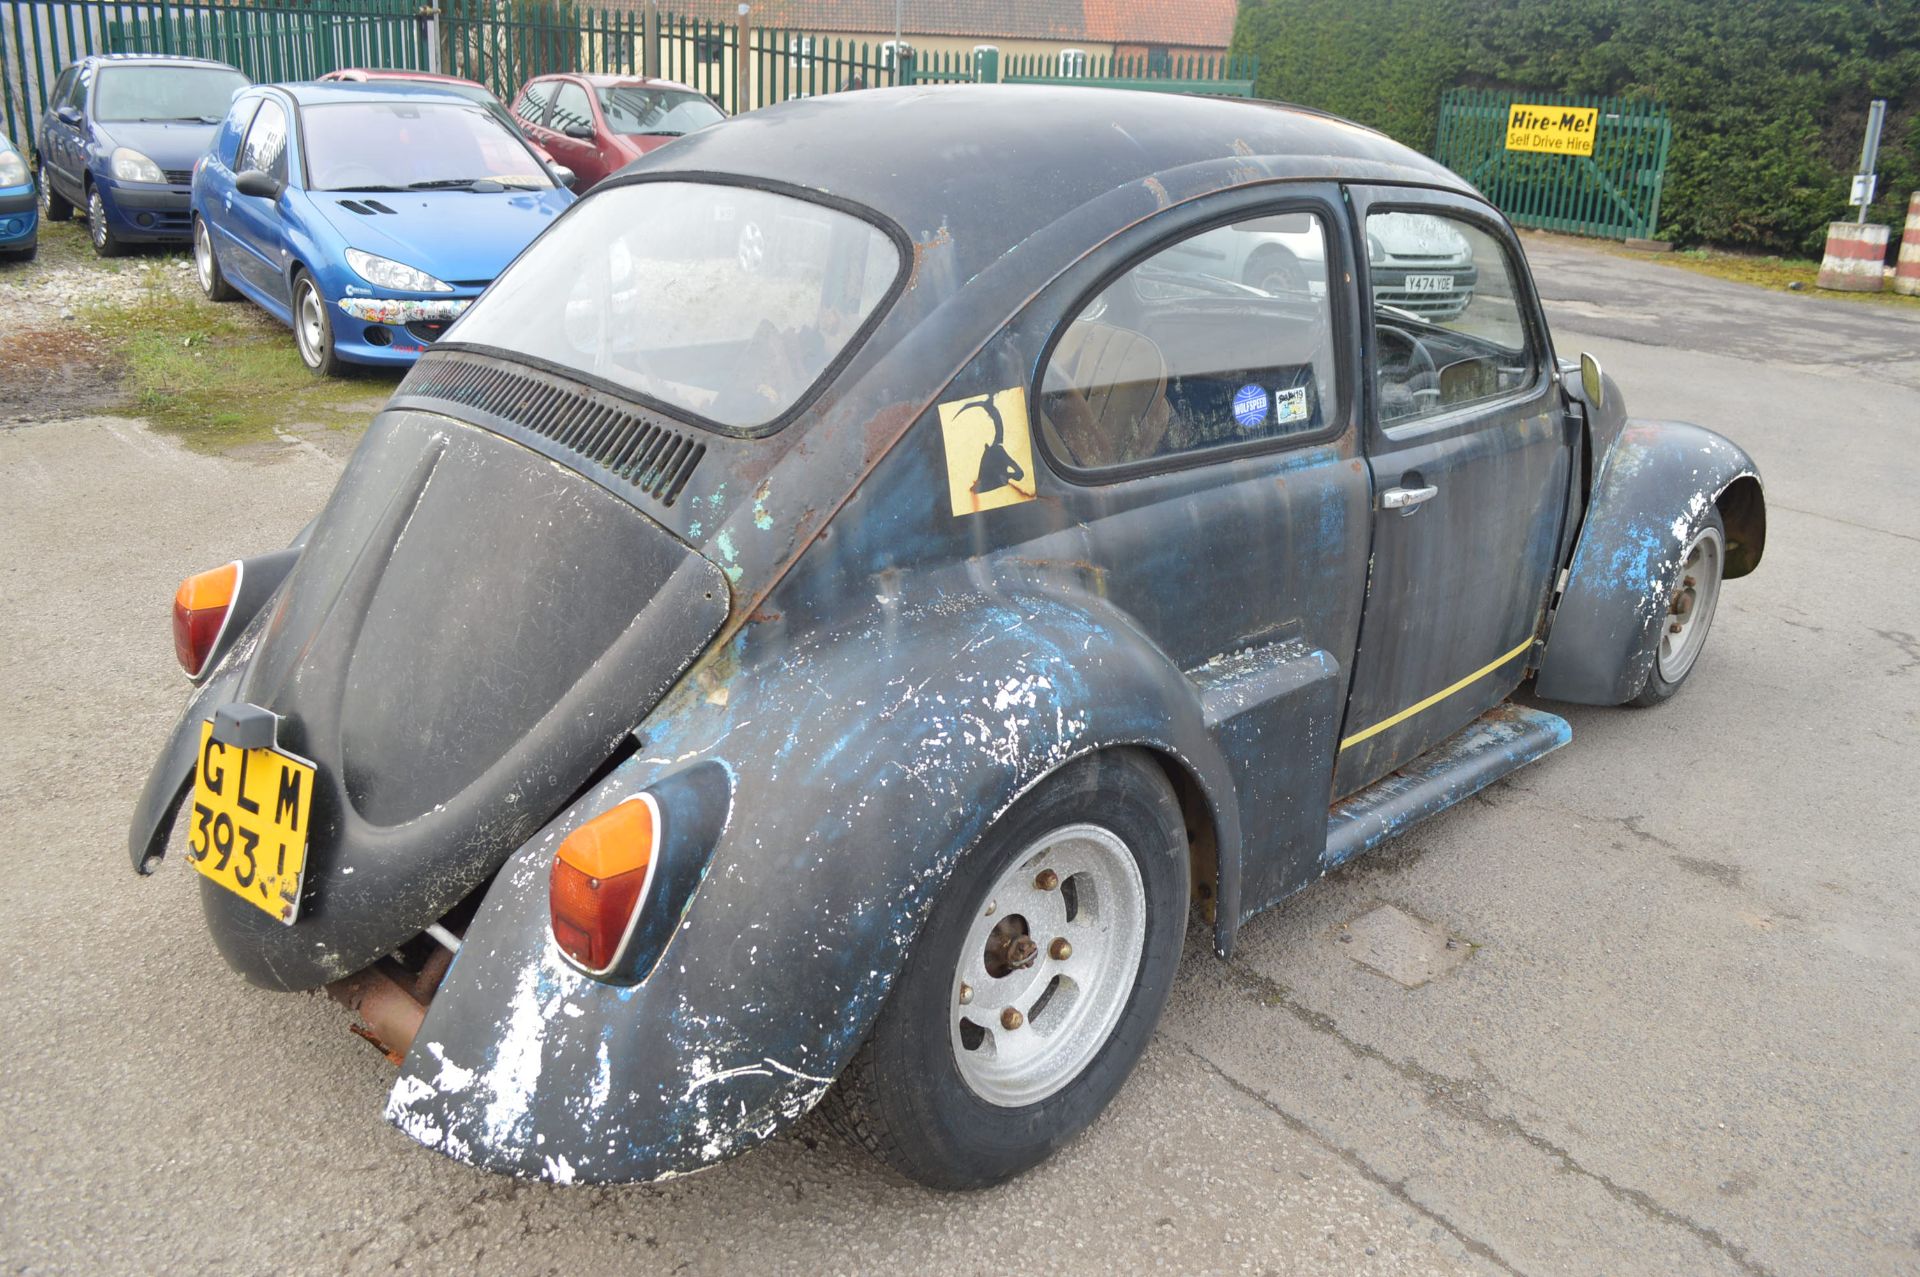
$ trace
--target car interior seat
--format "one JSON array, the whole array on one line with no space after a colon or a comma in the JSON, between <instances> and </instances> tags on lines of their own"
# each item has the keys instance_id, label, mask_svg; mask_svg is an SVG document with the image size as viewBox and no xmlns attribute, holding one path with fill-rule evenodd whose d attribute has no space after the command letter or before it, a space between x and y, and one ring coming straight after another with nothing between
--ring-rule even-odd
<instances>
[{"instance_id":1,"label":"car interior seat","mask_svg":"<svg viewBox=\"0 0 1920 1277\"><path fill-rule=\"evenodd\" d=\"M1167 432L1172 411L1167 396L1167 365L1159 346L1139 332L1091 320L1077 320L1068 326L1052 354L1044 384L1042 423L1050 444L1073 465L1093 468L1155 456Z\"/></svg>"}]
</instances>

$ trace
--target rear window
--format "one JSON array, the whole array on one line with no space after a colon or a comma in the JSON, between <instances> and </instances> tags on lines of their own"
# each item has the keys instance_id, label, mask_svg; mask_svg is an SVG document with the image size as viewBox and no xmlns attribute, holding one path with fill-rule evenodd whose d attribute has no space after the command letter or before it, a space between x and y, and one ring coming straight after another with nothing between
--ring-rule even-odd
<instances>
[{"instance_id":1,"label":"rear window","mask_svg":"<svg viewBox=\"0 0 1920 1277\"><path fill-rule=\"evenodd\" d=\"M720 121L724 116L705 96L693 92L625 86L598 89L598 98L609 129L615 133L633 136L679 136Z\"/></svg>"},{"instance_id":2,"label":"rear window","mask_svg":"<svg viewBox=\"0 0 1920 1277\"><path fill-rule=\"evenodd\" d=\"M872 318L901 273L901 254L886 232L850 213L775 192L721 185L654 181L596 192L533 244L451 330L441 344L466 343L535 357L637 393L676 413L737 433L769 426L799 404Z\"/></svg>"}]
</instances>

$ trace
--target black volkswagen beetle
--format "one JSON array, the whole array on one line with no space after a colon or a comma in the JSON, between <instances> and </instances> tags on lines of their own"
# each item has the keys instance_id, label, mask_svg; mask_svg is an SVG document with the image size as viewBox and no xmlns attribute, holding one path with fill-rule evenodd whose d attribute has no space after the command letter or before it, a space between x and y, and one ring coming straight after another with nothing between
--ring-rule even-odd
<instances>
[{"instance_id":1,"label":"black volkswagen beetle","mask_svg":"<svg viewBox=\"0 0 1920 1277\"><path fill-rule=\"evenodd\" d=\"M280 990L330 987L401 1067L386 1117L418 1142L483 1168L562 1181L649 1181L696 1170L767 1139L826 1098L843 1129L905 1174L936 1187L979 1187L1029 1168L1092 1121L1123 1083L1163 1011L1194 907L1223 956L1246 920L1382 840L1566 742L1565 721L1509 699L1531 677L1538 698L1646 705L1672 696L1700 655L1722 580L1756 568L1766 521L1757 469L1738 447L1694 425L1627 420L1613 382L1557 355L1510 225L1455 175L1373 131L1302 109L1116 92L999 87L894 90L792 102L701 132L630 167L556 222L407 376L295 546L190 578L175 601L176 643L197 690L153 771L130 831L135 866L157 869L178 811L216 946L249 981ZM1471 301L1445 320L1374 298L1367 270L1371 218L1427 218L1472 248ZM1226 232L1312 247L1325 269L1213 274L1187 241Z\"/></svg>"}]
</instances>

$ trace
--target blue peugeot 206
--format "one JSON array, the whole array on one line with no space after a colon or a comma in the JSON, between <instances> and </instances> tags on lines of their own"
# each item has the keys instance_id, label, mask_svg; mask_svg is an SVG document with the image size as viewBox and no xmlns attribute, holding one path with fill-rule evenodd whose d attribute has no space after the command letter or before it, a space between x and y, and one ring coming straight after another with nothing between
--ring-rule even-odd
<instances>
[{"instance_id":1,"label":"blue peugeot 206","mask_svg":"<svg viewBox=\"0 0 1920 1277\"><path fill-rule=\"evenodd\" d=\"M0 259L31 259L37 252L37 213L35 188L26 161L6 136L0 134Z\"/></svg>"},{"instance_id":2,"label":"blue peugeot 206","mask_svg":"<svg viewBox=\"0 0 1920 1277\"><path fill-rule=\"evenodd\" d=\"M55 81L36 141L42 214L50 222L66 221L77 207L88 220L91 243L99 256L112 257L139 243L183 243L189 238L188 189L191 169L247 78L230 65L196 58L117 54L87 56L67 67Z\"/></svg>"},{"instance_id":3,"label":"blue peugeot 206","mask_svg":"<svg viewBox=\"0 0 1920 1277\"><path fill-rule=\"evenodd\" d=\"M488 110L457 94L432 87L359 84L297 84L254 87L238 96L193 176L192 197L194 257L200 284L216 302L244 295L293 328L300 356L315 373L336 373L342 363L409 364L432 344L483 289L574 200L566 170L551 170Z\"/></svg>"}]
</instances>

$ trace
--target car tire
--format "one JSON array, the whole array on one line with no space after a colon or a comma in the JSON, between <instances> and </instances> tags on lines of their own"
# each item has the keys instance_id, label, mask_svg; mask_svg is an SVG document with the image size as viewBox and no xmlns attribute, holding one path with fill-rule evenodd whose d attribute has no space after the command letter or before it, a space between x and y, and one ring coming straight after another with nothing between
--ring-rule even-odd
<instances>
[{"instance_id":1,"label":"car tire","mask_svg":"<svg viewBox=\"0 0 1920 1277\"><path fill-rule=\"evenodd\" d=\"M1189 861L1180 805L1161 767L1141 750L1093 754L1056 772L1013 805L961 861L939 896L868 1039L840 1077L825 1110L829 1124L909 1179L940 1190L972 1190L1003 1182L1043 1160L1095 1120L1132 1071L1165 1007L1182 950L1189 906ZM1019 1041L1021 1058L1008 1062L1005 1044Z\"/></svg>"},{"instance_id":2,"label":"car tire","mask_svg":"<svg viewBox=\"0 0 1920 1277\"><path fill-rule=\"evenodd\" d=\"M1695 668L1706 642L1724 577L1726 542L1724 523L1718 509L1711 506L1691 529L1668 595L1669 607L1662 617L1655 653L1644 686L1629 704L1643 708L1661 704L1673 696Z\"/></svg>"},{"instance_id":3,"label":"car tire","mask_svg":"<svg viewBox=\"0 0 1920 1277\"><path fill-rule=\"evenodd\" d=\"M56 192L44 163L39 166L38 176L41 218L49 222L65 222L70 220L75 210L71 202Z\"/></svg>"},{"instance_id":4,"label":"car tire","mask_svg":"<svg viewBox=\"0 0 1920 1277\"><path fill-rule=\"evenodd\" d=\"M213 302L231 302L240 296L225 278L215 254L210 232L203 219L196 215L193 219L193 253L196 276L206 296Z\"/></svg>"},{"instance_id":5,"label":"car tire","mask_svg":"<svg viewBox=\"0 0 1920 1277\"><path fill-rule=\"evenodd\" d=\"M102 196L96 186L88 191L88 217L90 241L96 254L103 258L112 258L125 254L126 246L112 231Z\"/></svg>"},{"instance_id":6,"label":"car tire","mask_svg":"<svg viewBox=\"0 0 1920 1277\"><path fill-rule=\"evenodd\" d=\"M304 364L318 376L338 375L344 366L336 352L327 303L310 273L302 269L295 272L292 283L292 314L296 347Z\"/></svg>"},{"instance_id":7,"label":"car tire","mask_svg":"<svg viewBox=\"0 0 1920 1277\"><path fill-rule=\"evenodd\" d=\"M1296 257L1285 249L1270 245L1259 249L1251 255L1244 270L1242 283L1276 295L1295 294L1305 295L1308 291L1307 277Z\"/></svg>"}]
</instances>

